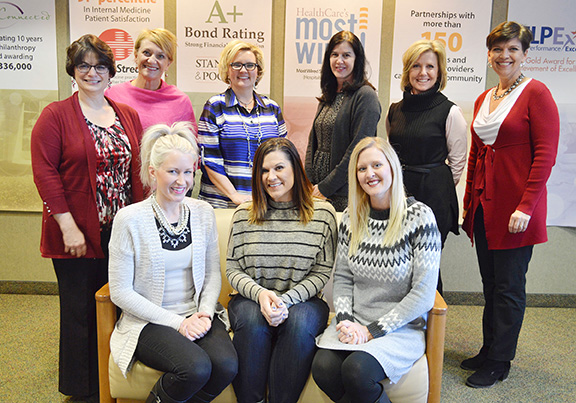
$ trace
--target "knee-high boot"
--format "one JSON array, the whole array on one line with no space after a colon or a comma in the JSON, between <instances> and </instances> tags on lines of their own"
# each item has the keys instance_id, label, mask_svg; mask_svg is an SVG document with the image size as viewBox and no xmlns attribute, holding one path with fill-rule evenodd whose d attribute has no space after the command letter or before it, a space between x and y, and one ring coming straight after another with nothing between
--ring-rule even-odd
<instances>
[{"instance_id":1,"label":"knee-high boot","mask_svg":"<svg viewBox=\"0 0 576 403\"><path fill-rule=\"evenodd\" d=\"M163 375L156 383L153 387L145 403L185 403L185 401L176 400L169 396L163 388L162 383Z\"/></svg>"}]
</instances>

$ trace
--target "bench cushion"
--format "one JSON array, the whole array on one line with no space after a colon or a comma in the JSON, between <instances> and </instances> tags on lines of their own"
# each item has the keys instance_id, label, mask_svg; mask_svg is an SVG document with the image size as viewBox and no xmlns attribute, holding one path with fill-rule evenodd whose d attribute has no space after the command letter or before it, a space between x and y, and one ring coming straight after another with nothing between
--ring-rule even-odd
<instances>
[{"instance_id":1,"label":"bench cushion","mask_svg":"<svg viewBox=\"0 0 576 403\"><path fill-rule=\"evenodd\" d=\"M141 400L145 400L148 396L150 390L163 373L146 366L137 360L132 369L128 374L127 379L123 377L118 367L110 355L109 364L110 390L112 398L119 398ZM423 403L427 402L428 384L428 368L425 354L417 361L409 372L403 376L397 384L391 384L388 380L382 381L390 399L396 403ZM299 401L301 403L327 403L331 400L318 388L310 375ZM213 403L231 403L236 401L232 386L230 385L215 399Z\"/></svg>"}]
</instances>

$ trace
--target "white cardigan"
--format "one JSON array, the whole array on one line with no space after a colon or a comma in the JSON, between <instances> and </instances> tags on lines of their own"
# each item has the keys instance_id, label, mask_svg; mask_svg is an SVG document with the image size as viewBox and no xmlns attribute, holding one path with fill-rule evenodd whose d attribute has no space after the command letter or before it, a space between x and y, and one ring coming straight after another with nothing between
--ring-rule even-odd
<instances>
[{"instance_id":1,"label":"white cardigan","mask_svg":"<svg viewBox=\"0 0 576 403\"><path fill-rule=\"evenodd\" d=\"M185 318L162 308L165 273L165 265L163 251L154 216L150 198L141 202L127 206L119 211L114 220L109 248L110 254L109 269L110 298L123 312L115 327L110 340L111 353L114 360L124 375L129 371L134 361L134 354L140 333L146 324L153 323L178 329ZM192 262L194 287L196 291L194 298L198 311L208 312L213 318L221 287L221 276L216 225L214 211L208 203L186 197L185 201L190 209L190 216L193 258Z\"/></svg>"}]
</instances>

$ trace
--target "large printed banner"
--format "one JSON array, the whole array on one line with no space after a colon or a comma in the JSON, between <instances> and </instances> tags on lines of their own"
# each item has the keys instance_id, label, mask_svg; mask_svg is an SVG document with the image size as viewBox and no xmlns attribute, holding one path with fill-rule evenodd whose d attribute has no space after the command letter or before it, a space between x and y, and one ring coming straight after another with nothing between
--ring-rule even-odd
<instances>
[{"instance_id":1,"label":"large printed banner","mask_svg":"<svg viewBox=\"0 0 576 403\"><path fill-rule=\"evenodd\" d=\"M137 72L133 54L134 42L142 29L152 29L164 27L164 0L139 0L139 2L122 0L70 0L70 38L71 42L88 33L96 35L107 43L113 49L117 67L117 74L112 80L112 84L121 83L136 78Z\"/></svg>"},{"instance_id":2,"label":"large printed banner","mask_svg":"<svg viewBox=\"0 0 576 403\"><path fill-rule=\"evenodd\" d=\"M321 96L320 83L320 71L326 47L331 37L339 31L348 30L358 36L364 47L368 61L368 77L373 86L378 87L380 62L380 47L382 8L382 0L366 0L351 2L347 0L287 0L286 7L285 59L284 76L284 117L287 123L289 137L296 145L302 155L304 155L309 133L315 114L318 102L315 97Z\"/></svg>"},{"instance_id":3,"label":"large printed banner","mask_svg":"<svg viewBox=\"0 0 576 403\"><path fill-rule=\"evenodd\" d=\"M272 0L253 0L249 2L240 2L233 0L213 0L203 1L177 0L177 33L179 48L177 63L178 72L177 81L178 88L185 92L204 93L214 94L223 92L228 86L219 79L218 72L218 63L222 50L230 41L237 39L257 45L262 49L264 55L265 73L256 90L263 94L269 94L270 90L271 32L272 10Z\"/></svg>"},{"instance_id":4,"label":"large printed banner","mask_svg":"<svg viewBox=\"0 0 576 403\"><path fill-rule=\"evenodd\" d=\"M471 2L466 1L442 0L431 2L427 0L396 0L391 86L391 101L399 101L402 97L400 82L403 68L402 55L411 44L419 39L437 40L443 43L446 47L448 76L447 86L443 93L465 110L471 109L473 101L485 90L486 82L487 50L484 41L490 30L492 0L478 0Z\"/></svg>"},{"instance_id":5,"label":"large printed banner","mask_svg":"<svg viewBox=\"0 0 576 403\"><path fill-rule=\"evenodd\" d=\"M56 36L55 23L55 6L54 1L37 0L15 0L10 2L0 1L0 88L5 89L36 90L57 90Z\"/></svg>"},{"instance_id":6,"label":"large printed banner","mask_svg":"<svg viewBox=\"0 0 576 403\"><path fill-rule=\"evenodd\" d=\"M560 141L556 163L548 183L548 225L568 226L576 227L576 102L574 98L576 91L576 22L574 18L574 5L572 0L549 0L544 3L536 0L510 0L508 19L521 23L530 28L534 36L523 71L525 75L543 82L551 91L558 106L560 117Z\"/></svg>"}]
</instances>

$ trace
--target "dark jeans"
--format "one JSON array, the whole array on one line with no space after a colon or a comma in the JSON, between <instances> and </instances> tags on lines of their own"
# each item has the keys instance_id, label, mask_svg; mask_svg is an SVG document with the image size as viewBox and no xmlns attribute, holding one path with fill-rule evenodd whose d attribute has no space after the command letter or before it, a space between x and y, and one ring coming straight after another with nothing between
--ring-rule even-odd
<instances>
[{"instance_id":1,"label":"dark jeans","mask_svg":"<svg viewBox=\"0 0 576 403\"><path fill-rule=\"evenodd\" d=\"M136 358L149 367L165 372L162 381L163 390L175 400L184 401L191 398L200 390L212 395L216 396L229 385L237 373L238 365L236 353L223 323L217 318L213 320L211 329L202 339L191 341L172 328L165 326L147 323L140 335L135 353Z\"/></svg>"},{"instance_id":2,"label":"dark jeans","mask_svg":"<svg viewBox=\"0 0 576 403\"><path fill-rule=\"evenodd\" d=\"M277 327L270 327L261 312L259 304L236 294L229 303L228 310L232 327L234 331L233 343L238 354L239 366L238 376L233 382L234 390L239 403L253 403L263 401L266 396L266 388L268 384L268 403L293 403L297 402L309 375L312 361L316 351L315 337L325 329L329 312L328 305L321 299L314 297L305 302L295 304L289 308L289 315L286 321Z\"/></svg>"},{"instance_id":3,"label":"dark jeans","mask_svg":"<svg viewBox=\"0 0 576 403\"><path fill-rule=\"evenodd\" d=\"M106 255L104 259L86 258L52 259L59 290L60 312L59 372L59 391L65 395L80 396L87 396L97 393L99 388L96 319L95 294L102 286L108 282L108 257L107 250L110 234L109 230L101 232L101 245Z\"/></svg>"},{"instance_id":4,"label":"dark jeans","mask_svg":"<svg viewBox=\"0 0 576 403\"><path fill-rule=\"evenodd\" d=\"M338 401L343 398L350 402L359 403L373 403L377 401L383 392L383 386L378 383L387 378L386 374L377 360L369 354L361 351L343 351L320 349L316 354L312 367L312 374L317 385L334 401Z\"/></svg>"},{"instance_id":5,"label":"dark jeans","mask_svg":"<svg viewBox=\"0 0 576 403\"><path fill-rule=\"evenodd\" d=\"M514 359L519 335L523 320L526 304L526 276L533 249L532 245L512 249L496 250L488 249L485 230L483 209L481 205L475 213L474 234L476 249L483 285L485 304L483 315L483 330L484 346L489 348L488 358L497 361L510 361Z\"/></svg>"}]
</instances>

